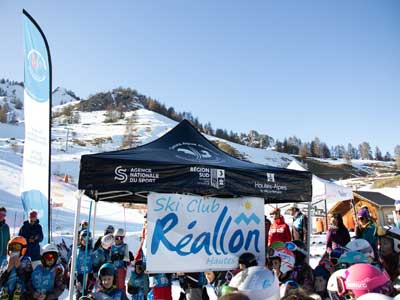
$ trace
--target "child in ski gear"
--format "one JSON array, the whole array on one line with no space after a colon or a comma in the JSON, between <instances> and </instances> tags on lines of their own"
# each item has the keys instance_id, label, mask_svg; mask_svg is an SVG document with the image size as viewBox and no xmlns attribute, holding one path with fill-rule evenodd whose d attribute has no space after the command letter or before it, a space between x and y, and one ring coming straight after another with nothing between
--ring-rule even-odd
<instances>
[{"instance_id":1,"label":"child in ski gear","mask_svg":"<svg viewBox=\"0 0 400 300\"><path fill-rule=\"evenodd\" d=\"M7 245L10 239L10 231L9 227L6 223L5 219L7 211L5 207L0 207L0 266L2 262L2 261L6 259L7 257Z\"/></svg>"},{"instance_id":2,"label":"child in ski gear","mask_svg":"<svg viewBox=\"0 0 400 300\"><path fill-rule=\"evenodd\" d=\"M178 277L181 288L183 289L186 295L186 298L190 300L201 300L203 295L203 288L207 283L204 273L198 273L192 272L194 273L178 273Z\"/></svg>"},{"instance_id":3,"label":"child in ski gear","mask_svg":"<svg viewBox=\"0 0 400 300\"><path fill-rule=\"evenodd\" d=\"M307 256L306 245L301 241L297 240L286 244L286 247L290 249L294 253L295 257L295 264L294 269L292 275L292 279L296 281L301 287L307 291L313 291L314 280L313 275L313 270L305 260Z\"/></svg>"},{"instance_id":4,"label":"child in ski gear","mask_svg":"<svg viewBox=\"0 0 400 300\"><path fill-rule=\"evenodd\" d=\"M111 298L113 300L129 300L125 292L117 288L112 287L115 283L115 268L113 264L109 263L104 263L100 268L98 274L98 278L100 286L100 290L92 294L95 299L100 298L102 296Z\"/></svg>"},{"instance_id":5,"label":"child in ski gear","mask_svg":"<svg viewBox=\"0 0 400 300\"><path fill-rule=\"evenodd\" d=\"M239 267L240 270L243 270L249 267L258 265L255 255L249 252L245 252L240 255L238 259Z\"/></svg>"},{"instance_id":6,"label":"child in ski gear","mask_svg":"<svg viewBox=\"0 0 400 300\"><path fill-rule=\"evenodd\" d=\"M159 273L157 274L150 274L149 281L150 279L150 287L153 289L149 292L150 296L148 295L148 299L153 297L154 300L172 300L172 291L171 287L172 283L171 278L171 274Z\"/></svg>"},{"instance_id":7,"label":"child in ski gear","mask_svg":"<svg viewBox=\"0 0 400 300\"><path fill-rule=\"evenodd\" d=\"M112 225L108 225L104 232L104 235L99 237L98 237L97 241L96 241L94 246L94 250L98 249L101 245L101 241L104 236L111 233L112 235L114 232L115 231L113 226Z\"/></svg>"},{"instance_id":8,"label":"child in ski gear","mask_svg":"<svg viewBox=\"0 0 400 300\"><path fill-rule=\"evenodd\" d=\"M111 248L114 242L114 236L111 234L106 234L101 240L101 246L93 252L93 271L96 277L98 273L98 272L100 268L104 263L111 262Z\"/></svg>"},{"instance_id":9,"label":"child in ski gear","mask_svg":"<svg viewBox=\"0 0 400 300\"><path fill-rule=\"evenodd\" d=\"M210 284L213 289L216 296L218 297L222 296L222 287L226 284L227 284L226 276L226 272L224 271L210 271L204 273L208 283Z\"/></svg>"},{"instance_id":10,"label":"child in ski gear","mask_svg":"<svg viewBox=\"0 0 400 300\"><path fill-rule=\"evenodd\" d=\"M93 275L93 268L92 270L93 262L92 251L90 246L88 245L87 253L85 255L86 249L86 243L89 238L87 230L84 230L80 233L79 244L77 251L76 266L75 273L76 271L75 281L76 299L79 299L82 295L83 291L87 295L89 290L90 291L93 289L95 281ZM83 285L85 280L85 287Z\"/></svg>"},{"instance_id":11,"label":"child in ski gear","mask_svg":"<svg viewBox=\"0 0 400 300\"><path fill-rule=\"evenodd\" d=\"M269 232L268 245L270 246L275 242L277 241L286 242L291 240L291 235L289 227L285 222L284 217L282 216L279 208L275 208L271 213L271 217L273 218L273 222L271 226L270 227Z\"/></svg>"},{"instance_id":12,"label":"child in ski gear","mask_svg":"<svg viewBox=\"0 0 400 300\"><path fill-rule=\"evenodd\" d=\"M142 261L139 260L134 262L134 268L130 274L129 279L127 286L127 289L128 293L132 295L132 300L145 300L145 289L148 285L148 277L144 275L144 270L143 266Z\"/></svg>"},{"instance_id":13,"label":"child in ski gear","mask_svg":"<svg viewBox=\"0 0 400 300\"><path fill-rule=\"evenodd\" d=\"M41 225L39 224L38 215L37 211L32 210L29 214L29 220L25 221L19 231L18 235L24 237L27 242L27 251L26 255L30 257L32 262L34 266L40 263L40 247L39 243L43 241L43 233Z\"/></svg>"},{"instance_id":14,"label":"child in ski gear","mask_svg":"<svg viewBox=\"0 0 400 300\"><path fill-rule=\"evenodd\" d=\"M26 250L27 244L25 238L18 236L13 238L8 242L7 251L7 259L3 261L0 267L0 299L7 299L12 300L16 299L21 300L25 300L32 299L30 281L32 270L32 266L30 258L26 255L27 249Z\"/></svg>"},{"instance_id":15,"label":"child in ski gear","mask_svg":"<svg viewBox=\"0 0 400 300\"><path fill-rule=\"evenodd\" d=\"M125 229L119 228L114 232L114 236L115 242L111 248L111 261L114 265L116 269L116 280L117 288L124 290L126 289L125 285L125 281L127 266L129 262L129 254L128 245L123 242L125 235Z\"/></svg>"},{"instance_id":16,"label":"child in ski gear","mask_svg":"<svg viewBox=\"0 0 400 300\"><path fill-rule=\"evenodd\" d=\"M314 292L320 295L321 299L325 299L330 297L329 296L327 290L327 283L330 276L330 272L323 267L322 265L318 265L314 270L313 272L314 278Z\"/></svg>"},{"instance_id":17,"label":"child in ski gear","mask_svg":"<svg viewBox=\"0 0 400 300\"><path fill-rule=\"evenodd\" d=\"M42 263L36 267L32 274L32 280L33 298L36 299L57 300L58 298L63 292L66 287L64 283L64 269L60 263L58 262L59 254L57 247L53 244L48 244L43 246L41 250L41 259Z\"/></svg>"}]
</instances>

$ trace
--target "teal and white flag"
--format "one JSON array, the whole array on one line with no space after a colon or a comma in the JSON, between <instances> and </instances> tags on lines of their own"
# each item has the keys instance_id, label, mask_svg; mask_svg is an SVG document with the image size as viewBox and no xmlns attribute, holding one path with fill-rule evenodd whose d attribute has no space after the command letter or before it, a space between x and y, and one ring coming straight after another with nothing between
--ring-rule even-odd
<instances>
[{"instance_id":1,"label":"teal and white flag","mask_svg":"<svg viewBox=\"0 0 400 300\"><path fill-rule=\"evenodd\" d=\"M43 243L49 242L49 234L50 166L51 93L51 62L48 44L42 30L33 18L25 11L25 10L23 11L24 25L24 100L25 122L25 138L23 160L23 176L21 190L21 198L26 217L30 210L36 210L43 229L44 238Z\"/></svg>"}]
</instances>

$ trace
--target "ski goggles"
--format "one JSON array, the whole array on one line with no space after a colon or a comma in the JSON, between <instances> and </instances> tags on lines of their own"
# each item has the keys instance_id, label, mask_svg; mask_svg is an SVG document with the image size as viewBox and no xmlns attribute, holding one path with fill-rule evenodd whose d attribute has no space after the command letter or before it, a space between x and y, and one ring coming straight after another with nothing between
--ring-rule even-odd
<instances>
[{"instance_id":1,"label":"ski goggles","mask_svg":"<svg viewBox=\"0 0 400 300\"><path fill-rule=\"evenodd\" d=\"M13 252L20 252L25 246L21 244L17 243L10 243L8 246L8 251Z\"/></svg>"},{"instance_id":2,"label":"ski goggles","mask_svg":"<svg viewBox=\"0 0 400 300\"><path fill-rule=\"evenodd\" d=\"M389 230L392 228L388 227L379 226L377 229L376 235L379 237L389 236L390 237L400 240L400 235L395 233Z\"/></svg>"},{"instance_id":3,"label":"ski goggles","mask_svg":"<svg viewBox=\"0 0 400 300\"><path fill-rule=\"evenodd\" d=\"M47 261L54 260L58 259L57 258L56 254L52 253L46 253L43 255L43 259Z\"/></svg>"},{"instance_id":4,"label":"ski goggles","mask_svg":"<svg viewBox=\"0 0 400 300\"><path fill-rule=\"evenodd\" d=\"M125 238L122 236L117 236L116 235L115 240L121 241Z\"/></svg>"},{"instance_id":5,"label":"ski goggles","mask_svg":"<svg viewBox=\"0 0 400 300\"><path fill-rule=\"evenodd\" d=\"M335 270L335 265L330 259L326 258L324 259L323 259L319 262L319 266L320 265L326 270L330 273L333 273Z\"/></svg>"},{"instance_id":6,"label":"ski goggles","mask_svg":"<svg viewBox=\"0 0 400 300\"><path fill-rule=\"evenodd\" d=\"M291 242L286 242L285 244L285 248L286 248L291 251L293 251L291 252L297 251L301 253L306 256L308 255L307 251L297 246L295 243Z\"/></svg>"},{"instance_id":7,"label":"ski goggles","mask_svg":"<svg viewBox=\"0 0 400 300\"><path fill-rule=\"evenodd\" d=\"M0 212L0 217L6 217L6 213L4 212Z\"/></svg>"}]
</instances>

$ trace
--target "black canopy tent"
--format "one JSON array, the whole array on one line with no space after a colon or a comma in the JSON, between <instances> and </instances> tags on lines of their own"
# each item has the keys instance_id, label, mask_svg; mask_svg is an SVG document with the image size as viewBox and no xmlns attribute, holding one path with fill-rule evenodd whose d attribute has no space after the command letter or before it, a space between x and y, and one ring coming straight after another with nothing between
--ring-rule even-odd
<instances>
[{"instance_id":1,"label":"black canopy tent","mask_svg":"<svg viewBox=\"0 0 400 300\"><path fill-rule=\"evenodd\" d=\"M186 193L202 195L217 195L221 197L252 196L264 198L266 203L305 202L311 201L311 173L267 166L237 159L222 151L195 129L187 120L184 120L163 136L153 142L131 149L87 155L82 155L78 188L96 200L101 201L147 203L146 197L142 195L148 192L181 193Z\"/></svg>"},{"instance_id":2,"label":"black canopy tent","mask_svg":"<svg viewBox=\"0 0 400 300\"><path fill-rule=\"evenodd\" d=\"M81 156L80 173L78 187L80 191L75 219L74 240L77 239L81 197L85 193L96 201L124 202L135 203L147 203L146 193L150 192L194 194L208 196L228 197L251 196L263 198L265 203L311 202L312 192L311 180L313 175L307 171L301 171L272 167L237 159L222 151L195 129L187 120L183 120L175 127L157 140L139 147L123 150ZM74 276L77 243L73 242L71 276ZM71 278L69 299L73 297L73 284L74 278Z\"/></svg>"}]
</instances>

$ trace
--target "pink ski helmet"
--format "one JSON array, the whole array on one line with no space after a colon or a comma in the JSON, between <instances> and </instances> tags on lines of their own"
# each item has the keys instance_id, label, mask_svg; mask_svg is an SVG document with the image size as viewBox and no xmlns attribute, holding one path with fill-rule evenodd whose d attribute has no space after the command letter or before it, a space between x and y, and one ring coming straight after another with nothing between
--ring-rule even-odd
<instances>
[{"instance_id":1,"label":"pink ski helmet","mask_svg":"<svg viewBox=\"0 0 400 300\"><path fill-rule=\"evenodd\" d=\"M372 292L381 294L390 295L393 290L391 283L390 278L386 271L382 271L375 267L369 264L365 263L361 263L350 266L344 273L344 277L337 277L337 282L338 294L342 296L347 294L354 298L357 298L364 294Z\"/></svg>"}]
</instances>

